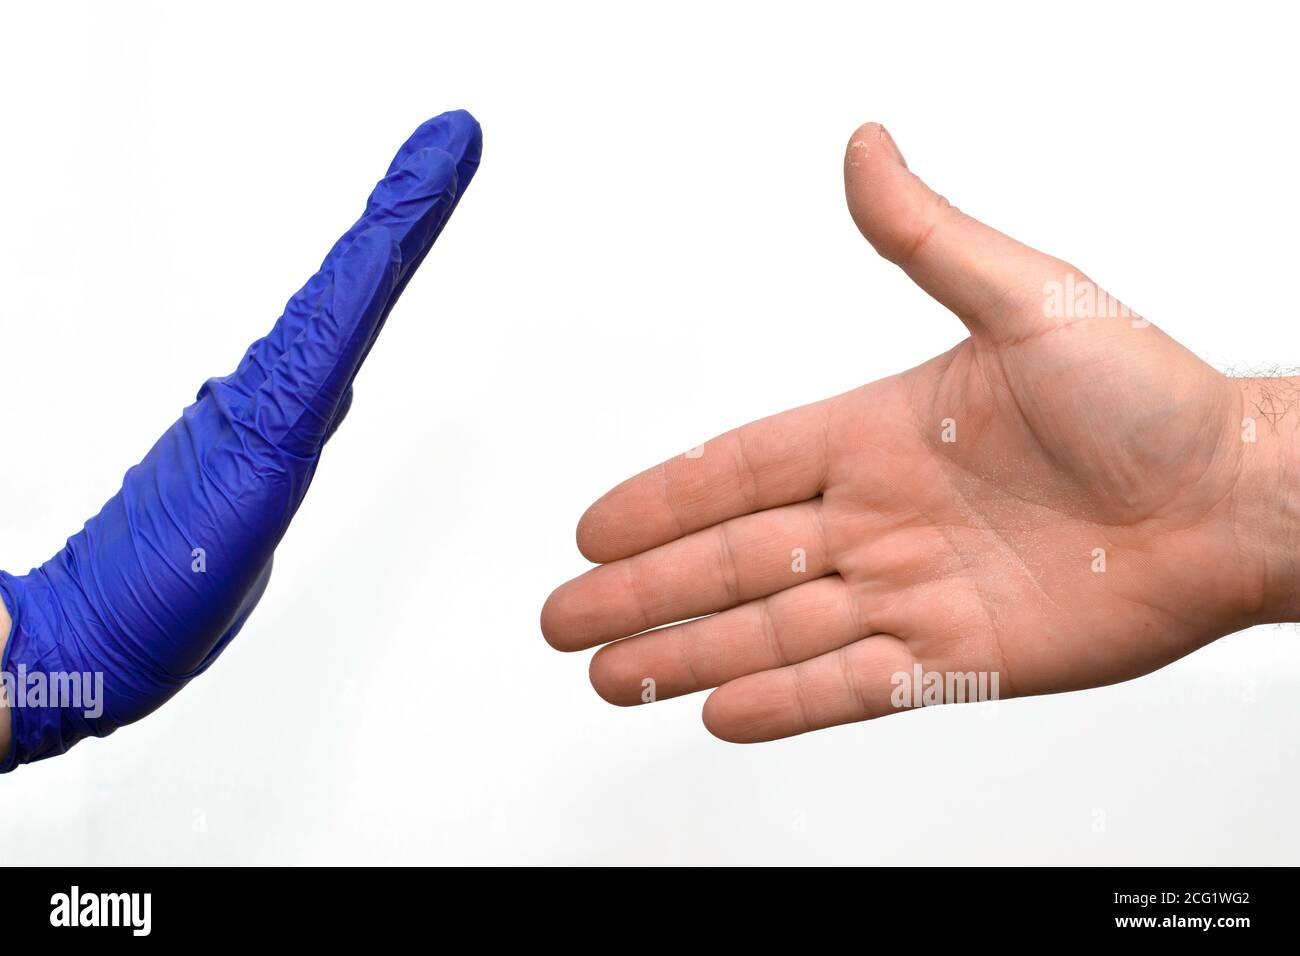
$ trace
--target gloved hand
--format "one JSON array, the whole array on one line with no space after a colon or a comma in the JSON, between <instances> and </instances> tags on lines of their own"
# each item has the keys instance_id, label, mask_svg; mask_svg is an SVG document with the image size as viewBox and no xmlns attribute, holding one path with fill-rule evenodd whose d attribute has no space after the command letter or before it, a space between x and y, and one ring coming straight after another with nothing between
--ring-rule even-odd
<instances>
[{"instance_id":1,"label":"gloved hand","mask_svg":"<svg viewBox=\"0 0 1300 956\"><path fill-rule=\"evenodd\" d=\"M12 618L12 631L1 667L10 703L11 743L0 762L0 771L61 753L88 735L103 736L152 712L211 664L244 625L268 584L273 554L309 488L324 445L350 407L353 380L401 292L438 236L478 167L481 131L468 112L446 113L422 125L401 148L358 222L335 245L314 277L292 298L270 334L254 344L232 376L211 380L140 464L127 473L121 491L50 562L20 578L0 572L0 592ZM102 674L102 698L87 708L87 699ZM35 675L44 675L44 694L37 695ZM87 682L79 696L67 692L79 681Z\"/></svg>"}]
</instances>

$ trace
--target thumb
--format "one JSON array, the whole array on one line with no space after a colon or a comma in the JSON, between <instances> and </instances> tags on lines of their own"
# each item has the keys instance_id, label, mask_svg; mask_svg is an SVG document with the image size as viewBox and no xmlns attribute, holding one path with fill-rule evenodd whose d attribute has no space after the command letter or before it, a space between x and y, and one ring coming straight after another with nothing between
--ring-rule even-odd
<instances>
[{"instance_id":1,"label":"thumb","mask_svg":"<svg viewBox=\"0 0 1300 956\"><path fill-rule=\"evenodd\" d=\"M879 123L868 123L855 131L846 151L844 171L847 201L855 224L879 254L900 266L920 287L956 314L974 335L998 343L1029 337L1053 324L1044 314L1044 286L1074 271L1069 265L1022 244L964 214L910 171L891 135Z\"/></svg>"}]
</instances>

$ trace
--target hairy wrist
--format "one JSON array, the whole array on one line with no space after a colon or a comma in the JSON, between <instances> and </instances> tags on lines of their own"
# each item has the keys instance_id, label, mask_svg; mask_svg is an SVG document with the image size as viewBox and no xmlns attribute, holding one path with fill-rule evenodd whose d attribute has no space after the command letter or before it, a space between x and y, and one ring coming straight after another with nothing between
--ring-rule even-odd
<instances>
[{"instance_id":1,"label":"hairy wrist","mask_svg":"<svg viewBox=\"0 0 1300 956\"><path fill-rule=\"evenodd\" d=\"M1239 540L1258 563L1260 605L1257 613L1260 623L1300 621L1300 377L1255 377L1235 380L1242 392L1242 420L1239 433L1241 444L1241 465L1233 503L1233 514Z\"/></svg>"}]
</instances>

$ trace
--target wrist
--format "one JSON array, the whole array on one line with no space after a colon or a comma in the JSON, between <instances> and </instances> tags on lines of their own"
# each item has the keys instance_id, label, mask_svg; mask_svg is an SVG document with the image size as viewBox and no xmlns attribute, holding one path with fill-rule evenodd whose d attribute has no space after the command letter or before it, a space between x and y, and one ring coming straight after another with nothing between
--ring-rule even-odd
<instances>
[{"instance_id":1,"label":"wrist","mask_svg":"<svg viewBox=\"0 0 1300 956\"><path fill-rule=\"evenodd\" d=\"M1240 469L1230 508L1235 534L1255 580L1250 589L1256 597L1255 624L1300 621L1300 378L1278 377L1235 380L1242 392L1242 420L1237 434L1240 441Z\"/></svg>"}]
</instances>

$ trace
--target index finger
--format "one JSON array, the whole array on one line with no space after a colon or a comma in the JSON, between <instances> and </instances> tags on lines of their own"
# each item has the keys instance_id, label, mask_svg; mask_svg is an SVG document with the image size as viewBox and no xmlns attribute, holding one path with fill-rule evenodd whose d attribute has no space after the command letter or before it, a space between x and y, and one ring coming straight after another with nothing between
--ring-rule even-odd
<instances>
[{"instance_id":1,"label":"index finger","mask_svg":"<svg viewBox=\"0 0 1300 956\"><path fill-rule=\"evenodd\" d=\"M762 419L735 429L623 482L592 505L583 516L576 531L579 551L592 562L605 563L643 552L731 518L811 499L819 495L825 482L830 399Z\"/></svg>"}]
</instances>

